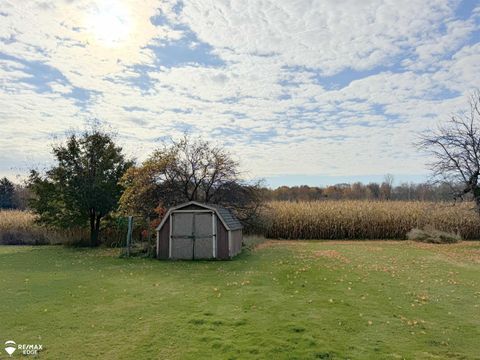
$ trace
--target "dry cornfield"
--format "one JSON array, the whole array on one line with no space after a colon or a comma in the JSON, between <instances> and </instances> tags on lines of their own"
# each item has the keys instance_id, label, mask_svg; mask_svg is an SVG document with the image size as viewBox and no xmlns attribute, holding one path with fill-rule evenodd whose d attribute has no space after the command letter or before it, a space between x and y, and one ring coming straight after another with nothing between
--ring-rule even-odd
<instances>
[{"instance_id":1,"label":"dry cornfield","mask_svg":"<svg viewBox=\"0 0 480 360\"><path fill-rule=\"evenodd\" d=\"M31 213L26 211L8 210L2 210L0 213L0 231L14 230L26 230L30 229L35 219L35 215Z\"/></svg>"},{"instance_id":2,"label":"dry cornfield","mask_svg":"<svg viewBox=\"0 0 480 360\"><path fill-rule=\"evenodd\" d=\"M463 239L480 239L480 219L475 212L471 203L458 203L408 202L392 201L386 202L358 201L278 202L269 202L262 215L262 233L269 238L292 239L405 239L408 232L414 228L432 227L444 231L460 234ZM56 230L48 229L35 223L35 214L23 211L0 211L0 244L13 244L68 243L81 238L88 238L87 229ZM113 237L114 229L104 229L108 238Z\"/></svg>"},{"instance_id":3,"label":"dry cornfield","mask_svg":"<svg viewBox=\"0 0 480 360\"><path fill-rule=\"evenodd\" d=\"M389 201L378 202L368 201L328 201L306 202L279 202L270 202L263 214L266 237L271 238L294 239L405 239L407 233L414 228L433 227L439 230L460 234L463 239L480 239L480 217L475 213L472 203L456 203L411 202Z\"/></svg>"},{"instance_id":4,"label":"dry cornfield","mask_svg":"<svg viewBox=\"0 0 480 360\"><path fill-rule=\"evenodd\" d=\"M58 230L49 229L36 223L34 214L28 211L4 210L0 212L0 245L5 244L48 244L67 243L70 241L87 237L87 232L82 229Z\"/></svg>"}]
</instances>

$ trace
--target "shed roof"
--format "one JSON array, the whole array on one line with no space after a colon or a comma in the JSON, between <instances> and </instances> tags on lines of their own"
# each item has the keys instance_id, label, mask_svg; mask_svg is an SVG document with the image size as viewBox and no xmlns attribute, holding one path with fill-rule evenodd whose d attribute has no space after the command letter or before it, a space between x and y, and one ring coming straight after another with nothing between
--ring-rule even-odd
<instances>
[{"instance_id":1,"label":"shed roof","mask_svg":"<svg viewBox=\"0 0 480 360\"><path fill-rule=\"evenodd\" d=\"M236 216L232 214L230 210L226 208L216 204L209 204L201 203L194 201L189 201L191 202L184 203L174 207L170 208L164 217L162 221L158 226L156 230L160 230L168 217L170 216L170 214L176 210L180 210L185 207L192 205L195 205L209 210L213 210L217 215L227 230L238 230L244 228Z\"/></svg>"},{"instance_id":2,"label":"shed roof","mask_svg":"<svg viewBox=\"0 0 480 360\"><path fill-rule=\"evenodd\" d=\"M224 221L227 228L227 229L231 230L235 230L242 229L243 227L241 223L236 216L232 214L232 212L228 209L224 207L214 204L209 204L209 206L214 207L217 211L218 215L223 218Z\"/></svg>"}]
</instances>

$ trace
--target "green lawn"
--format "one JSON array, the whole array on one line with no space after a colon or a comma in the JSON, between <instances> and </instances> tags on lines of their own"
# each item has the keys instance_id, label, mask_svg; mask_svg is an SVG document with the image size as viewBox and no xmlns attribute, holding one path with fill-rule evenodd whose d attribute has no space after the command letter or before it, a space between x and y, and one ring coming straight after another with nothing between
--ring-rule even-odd
<instances>
[{"instance_id":1,"label":"green lawn","mask_svg":"<svg viewBox=\"0 0 480 360\"><path fill-rule=\"evenodd\" d=\"M269 242L229 262L165 262L147 259L120 259L114 250L69 249L61 247L0 247L0 344L7 340L23 343L43 344L41 359L335 359L480 359L480 242L466 242L456 245L424 245L408 242L292 242ZM7 358L1 345L0 359ZM21 358L17 351L12 358Z\"/></svg>"}]
</instances>

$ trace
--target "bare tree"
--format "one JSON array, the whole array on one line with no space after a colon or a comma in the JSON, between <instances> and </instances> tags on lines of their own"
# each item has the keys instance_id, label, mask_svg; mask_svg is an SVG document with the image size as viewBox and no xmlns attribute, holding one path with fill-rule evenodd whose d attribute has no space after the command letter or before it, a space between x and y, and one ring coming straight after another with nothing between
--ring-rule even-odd
<instances>
[{"instance_id":1,"label":"bare tree","mask_svg":"<svg viewBox=\"0 0 480 360\"><path fill-rule=\"evenodd\" d=\"M167 207L187 201L197 201L218 204L232 209L245 224L249 225L257 217L260 207L263 203L263 194L260 183L248 183L242 180L238 162L234 160L226 149L199 138L193 138L186 135L179 140L173 140L154 152L141 166L130 169L123 178L121 182L125 190L120 201L121 209L132 212L141 213L146 217L154 216L153 210L158 206Z\"/></svg>"},{"instance_id":2,"label":"bare tree","mask_svg":"<svg viewBox=\"0 0 480 360\"><path fill-rule=\"evenodd\" d=\"M480 91L476 90L470 97L470 110L466 112L460 113L452 116L449 122L443 125L439 126L437 130L428 134L424 134L421 138L420 146L427 150L435 159L430 165L435 180L449 184L454 192L454 199L461 199L468 194L472 196L475 202L477 211L480 216L480 186L479 182L480 168Z\"/></svg>"},{"instance_id":3,"label":"bare tree","mask_svg":"<svg viewBox=\"0 0 480 360\"><path fill-rule=\"evenodd\" d=\"M173 140L171 145L165 144L161 152L168 155L171 160L165 168L164 176L166 181L173 185L180 186L180 190L185 200L191 201L192 200L198 201L211 202L217 190L227 184L233 182L237 182L239 177L238 162L232 159L230 155L224 148L210 143L199 138L192 138L186 135L178 141Z\"/></svg>"},{"instance_id":4,"label":"bare tree","mask_svg":"<svg viewBox=\"0 0 480 360\"><path fill-rule=\"evenodd\" d=\"M392 174L387 174L384 176L384 180L380 186L380 192L382 199L387 200L391 200L393 187L394 177Z\"/></svg>"}]
</instances>

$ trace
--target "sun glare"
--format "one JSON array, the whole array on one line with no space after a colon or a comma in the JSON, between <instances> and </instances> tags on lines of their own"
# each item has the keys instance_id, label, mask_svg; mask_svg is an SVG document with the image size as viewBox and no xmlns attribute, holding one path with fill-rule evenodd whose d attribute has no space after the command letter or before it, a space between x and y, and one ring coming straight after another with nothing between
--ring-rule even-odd
<instances>
[{"instance_id":1,"label":"sun glare","mask_svg":"<svg viewBox=\"0 0 480 360\"><path fill-rule=\"evenodd\" d=\"M132 29L131 19L127 9L118 1L109 1L95 8L95 10L87 17L87 27L97 41L106 46L113 47L121 46L128 38Z\"/></svg>"}]
</instances>

